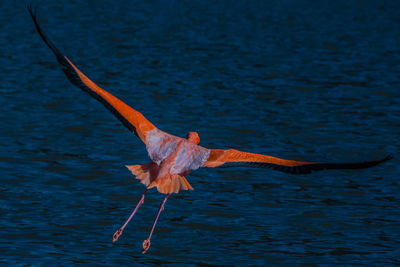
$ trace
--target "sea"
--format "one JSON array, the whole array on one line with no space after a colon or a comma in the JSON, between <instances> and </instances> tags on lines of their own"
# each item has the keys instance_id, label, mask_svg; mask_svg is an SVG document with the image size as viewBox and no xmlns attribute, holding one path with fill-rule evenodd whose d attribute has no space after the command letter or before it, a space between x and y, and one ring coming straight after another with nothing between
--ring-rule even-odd
<instances>
[{"instance_id":1,"label":"sea","mask_svg":"<svg viewBox=\"0 0 400 267\"><path fill-rule=\"evenodd\" d=\"M400 1L309 1L305 0L233 1L135 1L104 0L88 1L1 1L0 8L0 266L371 266L400 266ZM380 159L393 153L393 159L371 168L355 170L325 170L302 175L289 174L266 168L237 167L227 168L201 168L189 174L188 180L195 190L173 194L166 203L146 254L141 253L142 242L148 235L164 195L153 189L148 191L145 201L118 241L112 242L113 233L123 224L139 200L144 188L125 166L150 162L145 145L116 119L103 105L69 82L51 51L40 38L26 8L30 4L35 7L40 25L59 50L97 84L140 112L162 131L184 138L189 130L198 132L202 146L212 149L235 149L288 159L317 162L356 162Z\"/></svg>"}]
</instances>

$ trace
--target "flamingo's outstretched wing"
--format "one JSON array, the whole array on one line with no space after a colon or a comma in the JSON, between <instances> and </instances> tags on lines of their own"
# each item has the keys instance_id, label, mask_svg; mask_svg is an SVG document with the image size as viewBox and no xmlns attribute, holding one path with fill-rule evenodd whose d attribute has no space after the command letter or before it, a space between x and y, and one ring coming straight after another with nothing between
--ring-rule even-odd
<instances>
[{"instance_id":1,"label":"flamingo's outstretched wing","mask_svg":"<svg viewBox=\"0 0 400 267\"><path fill-rule=\"evenodd\" d=\"M331 163L309 162L290 160L283 159L270 156L252 153L244 152L232 149L222 150L224 149L211 149L208 159L204 164L203 167L236 166L244 166L265 167L289 173L298 174L310 173L313 171L328 169L358 169L371 167L392 158L391 154L380 160L354 163Z\"/></svg>"},{"instance_id":2,"label":"flamingo's outstretched wing","mask_svg":"<svg viewBox=\"0 0 400 267\"><path fill-rule=\"evenodd\" d=\"M89 94L100 102L109 110L132 132L136 135L147 145L146 138L148 132L157 128L139 112L135 110L114 96L98 86L86 76L65 56L59 51L43 32L37 21L35 12L29 6L28 10L35 24L37 30L39 34L48 47L53 51L59 63L63 66L63 70L67 77L73 84Z\"/></svg>"}]
</instances>

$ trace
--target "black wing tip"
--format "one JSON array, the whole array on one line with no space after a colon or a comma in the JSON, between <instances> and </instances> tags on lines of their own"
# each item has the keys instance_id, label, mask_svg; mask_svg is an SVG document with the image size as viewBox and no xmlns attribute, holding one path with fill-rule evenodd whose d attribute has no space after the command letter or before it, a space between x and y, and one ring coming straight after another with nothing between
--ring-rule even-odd
<instances>
[{"instance_id":1,"label":"black wing tip","mask_svg":"<svg viewBox=\"0 0 400 267\"><path fill-rule=\"evenodd\" d=\"M36 27L40 27L38 26L37 17L37 9L38 9L37 5L28 4L26 7L26 8L28 11L34 22Z\"/></svg>"},{"instance_id":2,"label":"black wing tip","mask_svg":"<svg viewBox=\"0 0 400 267\"><path fill-rule=\"evenodd\" d=\"M36 5L28 4L26 7L35 24L36 26L37 24L37 9L38 7Z\"/></svg>"},{"instance_id":3,"label":"black wing tip","mask_svg":"<svg viewBox=\"0 0 400 267\"><path fill-rule=\"evenodd\" d=\"M394 158L393 154L388 154L385 158L380 161L383 162L390 160Z\"/></svg>"},{"instance_id":4,"label":"black wing tip","mask_svg":"<svg viewBox=\"0 0 400 267\"><path fill-rule=\"evenodd\" d=\"M37 7L36 5L28 4L26 7L28 11L32 17L36 17L36 11Z\"/></svg>"},{"instance_id":5,"label":"black wing tip","mask_svg":"<svg viewBox=\"0 0 400 267\"><path fill-rule=\"evenodd\" d=\"M27 5L27 9L32 18L34 23L37 30L37 31L46 45L52 50L56 57L58 62L62 65L66 67L70 67L70 65L63 55L49 39L45 34L40 26L38 22L36 13L37 9L37 6L29 5Z\"/></svg>"},{"instance_id":6,"label":"black wing tip","mask_svg":"<svg viewBox=\"0 0 400 267\"><path fill-rule=\"evenodd\" d=\"M365 167L371 167L379 164L390 160L394 158L393 154L388 154L387 156L382 159L373 161L368 161L363 163L366 165L369 165Z\"/></svg>"},{"instance_id":7,"label":"black wing tip","mask_svg":"<svg viewBox=\"0 0 400 267\"><path fill-rule=\"evenodd\" d=\"M393 155L392 154L388 154L387 156L382 159L378 160L360 162L352 163L321 163L306 165L304 166L310 167L314 172L314 170L333 169L361 169L373 167L387 161L392 159Z\"/></svg>"}]
</instances>

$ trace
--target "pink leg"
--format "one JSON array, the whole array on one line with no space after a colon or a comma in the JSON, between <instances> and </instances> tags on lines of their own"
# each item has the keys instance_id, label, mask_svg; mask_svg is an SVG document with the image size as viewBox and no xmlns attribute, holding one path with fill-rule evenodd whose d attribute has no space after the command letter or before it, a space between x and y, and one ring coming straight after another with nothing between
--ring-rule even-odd
<instances>
[{"instance_id":1,"label":"pink leg","mask_svg":"<svg viewBox=\"0 0 400 267\"><path fill-rule=\"evenodd\" d=\"M146 252L149 248L151 244L150 241L152 235L156 225L157 221L162 210L164 210L164 204L165 204L167 200L170 195L171 194L167 194L160 206L158 212L157 216L154 222L149 236L148 239L144 240L142 245L143 247L142 253L146 253Z\"/></svg>"},{"instance_id":2,"label":"pink leg","mask_svg":"<svg viewBox=\"0 0 400 267\"><path fill-rule=\"evenodd\" d=\"M132 218L138 209L144 202L145 195L147 191L147 187L141 197L141 198L136 207L127 220L123 226L118 230L114 233L113 238L113 242L115 242L117 241L119 237L122 233L124 229Z\"/></svg>"}]
</instances>

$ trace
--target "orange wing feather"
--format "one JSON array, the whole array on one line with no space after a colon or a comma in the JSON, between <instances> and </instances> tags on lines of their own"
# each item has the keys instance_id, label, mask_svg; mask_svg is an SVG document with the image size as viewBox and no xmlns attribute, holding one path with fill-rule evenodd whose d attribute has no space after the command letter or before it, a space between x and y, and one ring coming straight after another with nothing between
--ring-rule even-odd
<instances>
[{"instance_id":1,"label":"orange wing feather","mask_svg":"<svg viewBox=\"0 0 400 267\"><path fill-rule=\"evenodd\" d=\"M267 163L281 165L290 167L303 165L308 164L315 164L315 162L307 162L291 160L287 160L271 156L253 153L239 151L234 149L230 149L226 150L222 149L213 149L210 151L210 155L207 161L204 165L204 167L217 167L229 162L238 162L261 163Z\"/></svg>"},{"instance_id":2,"label":"orange wing feather","mask_svg":"<svg viewBox=\"0 0 400 267\"><path fill-rule=\"evenodd\" d=\"M153 130L156 127L149 121L139 112L135 110L123 102L119 99L103 89L98 86L86 76L66 57L65 58L74 70L84 85L86 86L108 104L125 119L132 125L135 127L134 131L144 143L146 139L146 132Z\"/></svg>"},{"instance_id":3,"label":"orange wing feather","mask_svg":"<svg viewBox=\"0 0 400 267\"><path fill-rule=\"evenodd\" d=\"M153 124L149 121L139 112L135 110L111 94L101 88L92 81L85 75L66 57L57 49L44 33L37 21L36 16L32 9L29 6L28 10L35 24L37 30L39 34L48 47L51 49L57 58L58 62L64 67L63 70L70 81L76 86L82 89L100 102L108 109L131 131L135 134L146 144L146 133L156 128Z\"/></svg>"}]
</instances>

